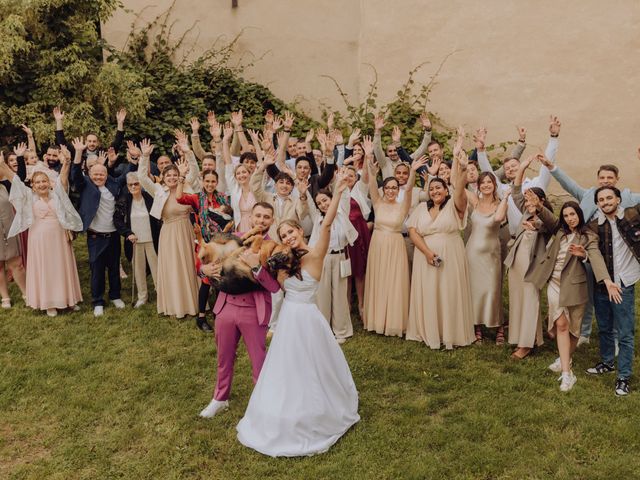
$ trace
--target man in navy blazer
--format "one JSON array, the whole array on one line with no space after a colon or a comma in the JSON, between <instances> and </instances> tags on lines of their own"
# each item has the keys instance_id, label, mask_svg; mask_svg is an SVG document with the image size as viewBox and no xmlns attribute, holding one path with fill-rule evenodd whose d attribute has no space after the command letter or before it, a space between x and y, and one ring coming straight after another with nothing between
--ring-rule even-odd
<instances>
[{"instance_id":1,"label":"man in navy blazer","mask_svg":"<svg viewBox=\"0 0 640 480\"><path fill-rule=\"evenodd\" d=\"M108 271L109 283L109 298L116 308L124 308L125 304L120 297L121 289L121 283L119 273L119 264L121 248L120 238L113 221L116 203L127 175L122 175L116 179L108 175L107 168L99 163L92 165L86 177L82 171L82 154L86 146L80 137L74 140L75 156L71 171L71 180L75 189L80 195L80 202L78 211L83 221L83 230L87 235L87 241L91 274L91 285L92 303L94 307L94 316L102 316L104 308L105 275Z\"/></svg>"}]
</instances>

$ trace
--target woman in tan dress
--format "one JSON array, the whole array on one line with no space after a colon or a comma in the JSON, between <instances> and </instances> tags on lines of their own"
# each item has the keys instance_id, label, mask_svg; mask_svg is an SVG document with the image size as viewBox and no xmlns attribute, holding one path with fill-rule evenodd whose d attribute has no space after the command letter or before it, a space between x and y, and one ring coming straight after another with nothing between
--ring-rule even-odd
<instances>
[{"instance_id":1,"label":"woman in tan dress","mask_svg":"<svg viewBox=\"0 0 640 480\"><path fill-rule=\"evenodd\" d=\"M366 162L369 169L369 189L375 216L375 225L369 248L366 271L364 302L364 314L363 323L366 330L389 336L402 336L406 330L409 300L409 270L406 247L401 231L411 205L412 189L407 189L403 203L395 202L399 192L399 184L395 177L384 178L382 189L383 195L379 195L376 180L378 166L373 160L373 143L369 137L365 137L363 141ZM425 156L412 163L408 184L412 184L415 179L415 171L427 162Z\"/></svg>"},{"instance_id":2,"label":"woman in tan dress","mask_svg":"<svg viewBox=\"0 0 640 480\"><path fill-rule=\"evenodd\" d=\"M176 201L176 190L179 182L184 182L185 178L174 164L168 165L162 172L163 185L153 183L148 174L149 158L154 148L146 138L141 143L142 154L139 167L139 175L140 183L147 192L155 198L150 214L162 220L163 224L160 233L158 249L157 286L157 309L158 313L182 318L187 315L195 316L198 310L197 305L198 283L195 267L194 234L189 217L191 206L181 205ZM178 136L178 143L185 156L193 155L189 147L186 137ZM186 162L184 171L189 170Z\"/></svg>"},{"instance_id":3,"label":"woman in tan dress","mask_svg":"<svg viewBox=\"0 0 640 480\"><path fill-rule=\"evenodd\" d=\"M415 245L407 335L407 340L424 341L431 349L439 349L442 343L447 349L471 344L474 340L473 317L467 260L460 231L465 228L467 213L467 196L465 192L467 157L461 147L461 137L455 147L454 168L457 172L453 198L450 198L449 187L443 179L433 178L428 185L429 201L417 207L408 220L409 234Z\"/></svg>"},{"instance_id":4,"label":"woman in tan dress","mask_svg":"<svg viewBox=\"0 0 640 480\"><path fill-rule=\"evenodd\" d=\"M495 177L491 172L482 172L478 178L478 188L479 196L473 196L476 200L470 217L471 232L466 245L466 253L468 261L476 341L482 341L482 327L497 328L496 344L500 345L504 344L503 314L502 305L502 271L501 248L499 236L500 226L506 216L509 195L505 195L500 202L497 197L497 189Z\"/></svg>"},{"instance_id":5,"label":"woman in tan dress","mask_svg":"<svg viewBox=\"0 0 640 480\"><path fill-rule=\"evenodd\" d=\"M510 242L509 251L504 263L508 269L509 321L508 343L517 346L511 356L514 360L521 360L528 356L535 345L543 345L542 326L540 315L540 291L535 285L525 280L526 275L533 270L535 259L544 254L546 243L555 226L555 218L552 212L552 206L547 202L545 191L536 187L528 189L523 196L522 189L522 182L526 171L535 157L531 156L521 162L513 185L512 196L515 204L523 215L514 239Z\"/></svg>"}]
</instances>

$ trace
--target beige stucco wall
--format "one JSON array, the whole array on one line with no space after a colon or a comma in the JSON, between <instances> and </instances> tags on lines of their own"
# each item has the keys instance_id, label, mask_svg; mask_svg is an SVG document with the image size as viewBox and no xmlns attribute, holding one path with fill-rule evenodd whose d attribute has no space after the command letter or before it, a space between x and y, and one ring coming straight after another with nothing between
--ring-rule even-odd
<instances>
[{"instance_id":1,"label":"beige stucco wall","mask_svg":"<svg viewBox=\"0 0 640 480\"><path fill-rule=\"evenodd\" d=\"M228 40L245 28L238 46L238 53L264 57L246 73L247 78L266 84L279 96L287 100L299 100L304 109L317 114L320 101L339 108L343 105L332 82L321 75L331 75L354 100L364 94L372 77L367 62L377 69L381 96L389 99L406 79L408 71L425 60L431 62L420 70L416 80L427 81L445 56L454 51L440 75L429 106L451 125L462 124L469 130L484 124L489 130L489 143L514 138L516 123L528 127L530 146L545 144L548 114L559 115L563 124L558 162L576 179L588 186L595 177L594 169L601 163L616 163L622 170L622 185L640 190L640 162L635 155L640 142L640 2L636 0L604 2L597 0L532 1L490 0L407 0L403 1L375 0L238 0L239 8L231 9L231 0L176 0L173 14L175 34L196 24L186 44L195 46L194 54L212 45L221 34ZM103 35L116 46L124 44L133 16L121 10L103 27ZM148 20L169 7L171 0L155 0L152 7L144 0L124 0L125 6Z\"/></svg>"}]
</instances>

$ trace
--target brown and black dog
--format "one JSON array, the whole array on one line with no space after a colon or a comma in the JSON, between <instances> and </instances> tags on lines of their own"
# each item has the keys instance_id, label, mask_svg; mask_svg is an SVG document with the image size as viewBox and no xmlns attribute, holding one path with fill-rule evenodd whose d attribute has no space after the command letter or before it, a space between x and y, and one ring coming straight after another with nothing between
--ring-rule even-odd
<instances>
[{"instance_id":1,"label":"brown and black dog","mask_svg":"<svg viewBox=\"0 0 640 480\"><path fill-rule=\"evenodd\" d=\"M239 257L248 247L255 253L259 253L259 260L262 267L267 269L272 276L277 279L281 286L288 276L294 276L301 278L300 268L302 256L289 247L264 238L260 229L255 228L246 233L241 237L226 232L214 234L208 243L204 242L200 229L196 225L195 230L196 240L200 247L197 254L202 264L222 262L222 271L219 278L211 279L212 286L227 293L234 294L246 293L260 288L249 266Z\"/></svg>"}]
</instances>

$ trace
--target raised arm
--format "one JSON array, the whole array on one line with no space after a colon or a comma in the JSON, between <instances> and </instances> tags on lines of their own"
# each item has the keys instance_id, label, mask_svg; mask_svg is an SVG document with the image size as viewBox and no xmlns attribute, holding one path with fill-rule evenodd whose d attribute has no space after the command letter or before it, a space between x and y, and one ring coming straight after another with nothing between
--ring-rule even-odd
<instances>
[{"instance_id":1,"label":"raised arm","mask_svg":"<svg viewBox=\"0 0 640 480\"><path fill-rule=\"evenodd\" d=\"M454 156L454 168L459 169L458 174L457 183L455 187L453 198L455 207L460 218L463 218L466 213L467 203L467 197L465 188L466 184L466 173L468 162L468 158L464 150L460 149Z\"/></svg>"},{"instance_id":2,"label":"raised arm","mask_svg":"<svg viewBox=\"0 0 640 480\"><path fill-rule=\"evenodd\" d=\"M194 154L201 163L206 153L202 147L199 134L200 123L197 117L192 117L189 122L190 126L192 130L191 137L191 142Z\"/></svg>"},{"instance_id":3,"label":"raised arm","mask_svg":"<svg viewBox=\"0 0 640 480\"><path fill-rule=\"evenodd\" d=\"M59 173L59 177L60 183L66 193L69 191L69 176L71 165L71 154L66 146L61 146L60 153L60 159L62 164L61 169Z\"/></svg>"},{"instance_id":4,"label":"raised arm","mask_svg":"<svg viewBox=\"0 0 640 480\"><path fill-rule=\"evenodd\" d=\"M373 153L378 164L380 168L384 168L389 161L389 160L386 156L382 147L381 136L385 123L384 119L380 114L374 118L374 126L373 149Z\"/></svg>"},{"instance_id":5,"label":"raised arm","mask_svg":"<svg viewBox=\"0 0 640 480\"><path fill-rule=\"evenodd\" d=\"M409 177L407 181L407 185L408 187L405 191L403 202L403 211L405 216L408 214L411 208L412 202L413 193L415 182L416 171L428 163L428 157L424 155L418 159L411 164Z\"/></svg>"},{"instance_id":6,"label":"raised arm","mask_svg":"<svg viewBox=\"0 0 640 480\"><path fill-rule=\"evenodd\" d=\"M264 173L267 166L275 163L275 156L270 152L265 154L265 157L263 161L256 169L250 180L250 188L257 201L264 201L271 202L269 196L264 189Z\"/></svg>"},{"instance_id":7,"label":"raised arm","mask_svg":"<svg viewBox=\"0 0 640 480\"><path fill-rule=\"evenodd\" d=\"M117 153L118 153L124 142L125 131L124 133L124 123L126 118L127 112L126 108L122 108L116 113L117 126L116 133L113 141L111 145Z\"/></svg>"},{"instance_id":8,"label":"raised arm","mask_svg":"<svg viewBox=\"0 0 640 480\"><path fill-rule=\"evenodd\" d=\"M331 226L336 216L343 192L347 189L346 177L342 169L338 172L336 184L331 202L326 212L322 223L319 232L318 240L313 250L313 255L322 258L326 255L330 241Z\"/></svg>"},{"instance_id":9,"label":"raised arm","mask_svg":"<svg viewBox=\"0 0 640 480\"><path fill-rule=\"evenodd\" d=\"M138 175L139 181L143 189L148 192L151 196L155 196L157 187L161 187L153 182L149 177L150 156L153 151L154 147L149 139L143 139L140 144L141 154L138 171Z\"/></svg>"},{"instance_id":10,"label":"raised arm","mask_svg":"<svg viewBox=\"0 0 640 480\"><path fill-rule=\"evenodd\" d=\"M25 159L24 156L27 149L27 143L21 142L14 148L14 152L16 156L17 166L17 174L21 181L25 181L27 175Z\"/></svg>"},{"instance_id":11,"label":"raised arm","mask_svg":"<svg viewBox=\"0 0 640 480\"><path fill-rule=\"evenodd\" d=\"M73 148L67 143L64 132L64 113L58 105L53 110L53 114L55 121L55 141L57 145L66 145L72 154L75 154Z\"/></svg>"},{"instance_id":12,"label":"raised arm","mask_svg":"<svg viewBox=\"0 0 640 480\"><path fill-rule=\"evenodd\" d=\"M422 141L418 148L411 154L411 158L414 160L421 157L426 153L428 144L431 140L432 136L432 125L429 118L428 114L424 111L420 116L420 121L424 131Z\"/></svg>"},{"instance_id":13,"label":"raised arm","mask_svg":"<svg viewBox=\"0 0 640 480\"><path fill-rule=\"evenodd\" d=\"M81 165L83 152L86 147L83 137L76 137L73 141L73 147L74 155L73 164L71 167L71 182L74 190L80 193L84 189L86 180L82 171Z\"/></svg>"},{"instance_id":14,"label":"raised arm","mask_svg":"<svg viewBox=\"0 0 640 480\"><path fill-rule=\"evenodd\" d=\"M376 178L379 165L375 160L373 151L374 151L373 143L370 136L365 136L362 143L365 154L365 169L367 169L369 192L373 206L380 200Z\"/></svg>"},{"instance_id":15,"label":"raised arm","mask_svg":"<svg viewBox=\"0 0 640 480\"><path fill-rule=\"evenodd\" d=\"M234 129L234 133L237 137L241 147L241 151L250 151L250 144L246 136L242 125L243 121L243 114L241 109L236 112L231 112L231 120Z\"/></svg>"},{"instance_id":16,"label":"raised arm","mask_svg":"<svg viewBox=\"0 0 640 480\"><path fill-rule=\"evenodd\" d=\"M37 154L37 148L32 129L31 129L25 124L21 124L21 128L25 133L27 136L28 149L32 152Z\"/></svg>"}]
</instances>

